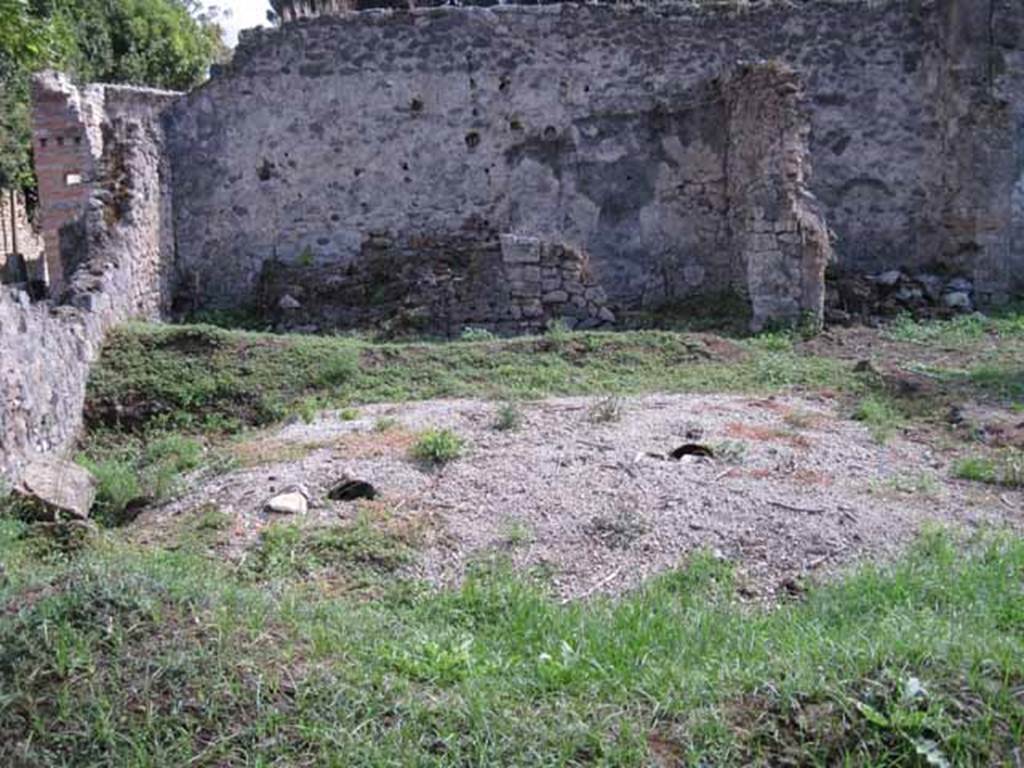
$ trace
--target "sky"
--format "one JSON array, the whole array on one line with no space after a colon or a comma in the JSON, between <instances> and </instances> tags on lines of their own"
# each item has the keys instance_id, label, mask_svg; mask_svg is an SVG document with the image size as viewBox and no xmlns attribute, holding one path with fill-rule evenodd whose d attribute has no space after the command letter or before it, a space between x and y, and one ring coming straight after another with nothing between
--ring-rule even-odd
<instances>
[{"instance_id":1,"label":"sky","mask_svg":"<svg viewBox=\"0 0 1024 768\"><path fill-rule=\"evenodd\" d=\"M234 46L239 30L248 28L266 23L266 13L269 8L269 3L265 0L210 0L210 4L215 4L224 9L231 11L231 16L225 23L229 45Z\"/></svg>"}]
</instances>

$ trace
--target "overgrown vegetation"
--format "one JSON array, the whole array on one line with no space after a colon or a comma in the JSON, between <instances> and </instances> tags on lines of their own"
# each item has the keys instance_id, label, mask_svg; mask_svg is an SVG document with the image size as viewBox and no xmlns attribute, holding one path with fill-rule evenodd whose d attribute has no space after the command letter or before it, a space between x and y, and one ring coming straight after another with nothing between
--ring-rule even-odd
<instances>
[{"instance_id":1,"label":"overgrown vegetation","mask_svg":"<svg viewBox=\"0 0 1024 768\"><path fill-rule=\"evenodd\" d=\"M804 600L767 610L737 604L729 564L701 555L623 599L559 605L535 582L518 581L501 565L482 566L460 590L432 593L410 585L383 590L375 601L341 595L319 576L325 562L378 562L379 548L349 530L331 539L303 539L290 528L274 529L265 539L263 559L236 567L213 564L192 549L140 551L111 540L70 559L47 556L21 523L0 523L0 763L14 765L617 765L1010 765L1024 737L1024 593L1020 590L1024 545L1019 539L987 537L960 544L941 534L928 535L907 557L889 566L867 566L836 585L811 590Z\"/></svg>"},{"instance_id":2,"label":"overgrown vegetation","mask_svg":"<svg viewBox=\"0 0 1024 768\"><path fill-rule=\"evenodd\" d=\"M1015 330L1023 321L1013 315L989 322L993 348L980 350L975 343L947 360L935 356L931 347L922 346L920 361L900 352L901 369L942 385L935 393L894 389L870 367L858 372L854 362L805 350L798 336L775 333L738 341L668 332L559 333L557 344L548 336L446 344L425 342L376 344L353 338L286 336L224 330L209 326L126 326L112 335L90 382L86 413L90 427L126 432L180 430L218 434L273 423L294 415L309 419L320 408L348 409L357 404L445 397L477 397L509 402L559 395L621 396L654 391L767 393L830 390L850 398L851 408L883 440L906 418L935 418L956 397L980 396L1024 401L1024 337ZM924 334L941 335L965 321L912 326Z\"/></svg>"},{"instance_id":3,"label":"overgrown vegetation","mask_svg":"<svg viewBox=\"0 0 1024 768\"><path fill-rule=\"evenodd\" d=\"M204 462L205 454L202 444L195 439L172 433L150 435L148 440L134 439L125 440L118 436L107 435L105 440L95 436L87 450L79 456L79 462L93 473L97 481L97 495L92 516L101 524L107 526L118 526L130 521L136 512L147 504L167 500L175 493L182 475L197 468Z\"/></svg>"},{"instance_id":4,"label":"overgrown vegetation","mask_svg":"<svg viewBox=\"0 0 1024 768\"><path fill-rule=\"evenodd\" d=\"M403 517L378 502L366 502L349 521L304 520L267 526L247 554L228 560L222 550L237 519L209 503L163 542L140 547L123 531L107 531L73 549L55 545L21 523L0 518L0 765L615 765L1011 765L1024 738L1024 540L991 532L966 542L932 532L899 561L872 565L768 609L737 601L731 565L718 557L699 555L622 598L563 603L548 592L543 571L514 575L504 560L544 542L519 518L504 520L497 545L459 588L432 590L410 578L414 549L435 533L429 516ZM517 402L552 395L600 395L595 422L622 417L622 396L645 392L824 393L883 439L927 422L945 428L947 404L968 396L1009 408L1020 395L1024 335L1011 317L922 324L900 321L867 356L825 355L798 334L775 333L738 341L666 332L576 333L557 327L538 337L506 340L482 334L458 343L376 344L353 338L276 336L199 326L128 326L113 334L89 385L84 461L101 477L100 519L113 524L129 519L137 502L172 494L182 474L214 466L222 455L252 467L283 447L268 436L248 459L222 436L292 417L311 419L323 408L355 420L363 403L466 396L495 400L495 429L515 429L522 417ZM417 460L438 465L464 455L463 438L443 429L415 436L392 415L380 415L366 439L395 440ZM1020 454L975 445L953 473L1006 490L1020 483ZM657 530L657 517L634 510L595 515L581 533L611 547L629 547ZM870 491L929 496L942 490L936 475L893 476ZM818 417L766 398L755 403L784 413L787 437L818 428ZM720 461L742 465L747 444L732 440L712 445Z\"/></svg>"},{"instance_id":5,"label":"overgrown vegetation","mask_svg":"<svg viewBox=\"0 0 1024 768\"><path fill-rule=\"evenodd\" d=\"M988 336L1005 338L1009 337L1024 338L1024 307L1010 307L992 315L985 315L978 313L957 316L947 321L918 321L908 315L902 315L896 319L888 329L887 334L894 340L910 342L917 344L939 344L955 346L969 346Z\"/></svg>"}]
</instances>

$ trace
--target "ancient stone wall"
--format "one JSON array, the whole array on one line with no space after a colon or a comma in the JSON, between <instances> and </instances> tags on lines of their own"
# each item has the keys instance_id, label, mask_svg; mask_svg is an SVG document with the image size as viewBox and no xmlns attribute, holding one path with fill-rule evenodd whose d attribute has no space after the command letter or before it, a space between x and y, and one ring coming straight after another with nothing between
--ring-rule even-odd
<instances>
[{"instance_id":1,"label":"ancient stone wall","mask_svg":"<svg viewBox=\"0 0 1024 768\"><path fill-rule=\"evenodd\" d=\"M81 249L76 269L66 277L61 300L32 302L24 291L0 287L0 476L13 479L31 454L68 451L80 430L87 374L110 326L134 318L159 319L169 300L167 275L173 245L171 237L169 179L161 126L155 118L166 101L166 94L148 94L140 90L108 88L105 94L106 109L97 115L95 126L102 146L90 169L91 192L77 221ZM36 84L37 93L48 89L65 95L69 106L80 103L80 94L63 79L51 74L40 77Z\"/></svg>"},{"instance_id":2,"label":"ancient stone wall","mask_svg":"<svg viewBox=\"0 0 1024 768\"><path fill-rule=\"evenodd\" d=\"M391 334L459 336L467 327L509 334L541 331L556 319L573 328L583 329L610 326L617 320L607 306L606 297L591 275L587 255L561 244L513 235L496 236L471 230L455 235L421 236L401 242L382 235L371 237L356 260L342 271L333 265L293 264L275 260L266 263L260 281L258 311L279 329L312 332L369 326Z\"/></svg>"},{"instance_id":3,"label":"ancient stone wall","mask_svg":"<svg viewBox=\"0 0 1024 768\"><path fill-rule=\"evenodd\" d=\"M941 250L945 261L974 279L976 292L983 303L987 300L999 301L1024 292L1024 5L1016 0L991 0L987 2L947 2L941 9L941 34L946 57L936 66L941 96L941 155L931 160L948 178L940 204L940 242L933 246Z\"/></svg>"},{"instance_id":4,"label":"ancient stone wall","mask_svg":"<svg viewBox=\"0 0 1024 768\"><path fill-rule=\"evenodd\" d=\"M854 271L937 269L977 279L988 299L998 300L1015 289L1014 260L1020 260L1021 93L1019 9L1007 1L821 2L701 7L541 6L376 12L302 21L247 36L227 71L174 106L170 112L178 262L187 304L220 308L253 301L266 264L311 262L319 269L345 270L358 262L373 237L401 242L484 225L491 241L505 234L561 243L587 253L594 278L618 315L750 284L736 275L752 241L776 253L762 231L751 241L733 211L743 180L730 179L730 154L748 142L769 148L752 123L733 136L723 84L741 61L773 60L793 70L807 94L810 158L800 162L802 192L786 192L808 212L821 212L834 234L838 265ZM817 307L803 280L768 257L761 272L794 277L789 297ZM762 305L769 314L786 307L786 296ZM1001 69L981 71L998 57Z\"/></svg>"},{"instance_id":5,"label":"ancient stone wall","mask_svg":"<svg viewBox=\"0 0 1024 768\"><path fill-rule=\"evenodd\" d=\"M65 287L66 280L86 252L82 238L81 223L85 212L98 188L123 169L112 168L110 158L103 158L110 138L104 134L122 120L148 125L158 123L160 113L180 95L170 92L122 86L94 85L78 88L66 76L55 73L44 73L33 80L33 142L41 205L39 215L47 259L47 277L53 296L58 296Z\"/></svg>"},{"instance_id":6,"label":"ancient stone wall","mask_svg":"<svg viewBox=\"0 0 1024 768\"><path fill-rule=\"evenodd\" d=\"M833 256L827 225L807 186L810 173L807 140L810 129L798 76L789 68L778 66L743 67L724 86L728 120L729 150L727 154L725 172L730 228L735 245L738 265L742 273L739 291L750 297L753 327L758 330L773 322L801 322L802 315L816 323L823 318L825 271Z\"/></svg>"}]
</instances>

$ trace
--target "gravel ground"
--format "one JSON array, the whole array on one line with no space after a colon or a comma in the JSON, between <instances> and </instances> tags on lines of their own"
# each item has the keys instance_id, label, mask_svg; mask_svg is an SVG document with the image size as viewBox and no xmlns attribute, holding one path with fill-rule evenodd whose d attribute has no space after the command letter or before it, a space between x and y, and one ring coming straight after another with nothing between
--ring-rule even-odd
<instances>
[{"instance_id":1,"label":"gravel ground","mask_svg":"<svg viewBox=\"0 0 1024 768\"><path fill-rule=\"evenodd\" d=\"M989 524L1024 527L1024 494L950 480L946 460L926 445L896 438L884 446L875 442L863 426L838 416L836 404L827 398L767 398L659 395L619 400L619 419L600 423L594 414L607 408L596 398L555 399L521 405L524 421L517 431L494 430L496 404L471 401L438 401L367 407L351 422L327 412L310 424L297 423L251 438L236 448L245 468L201 481L185 498L146 512L135 524L141 533L180 524L204 505L213 504L237 520L224 555L238 558L270 520L261 509L270 497L298 484L311 496L310 523L335 524L355 518L359 503L326 501L326 491L346 475L375 484L383 498L374 504L402 525L424 532L413 574L440 585L456 583L470 563L498 552L507 555L519 569L542 567L559 596L575 598L630 589L654 573L675 567L692 551L704 548L736 563L744 596L765 601L800 590L804 579L820 577L860 557L886 558L900 550L928 520L971 528ZM417 433L431 427L453 429L468 442L465 456L441 469L430 469L408 458ZM717 456L669 460L665 455L687 443L710 447ZM378 431L382 418L395 420L391 429Z\"/></svg>"}]
</instances>

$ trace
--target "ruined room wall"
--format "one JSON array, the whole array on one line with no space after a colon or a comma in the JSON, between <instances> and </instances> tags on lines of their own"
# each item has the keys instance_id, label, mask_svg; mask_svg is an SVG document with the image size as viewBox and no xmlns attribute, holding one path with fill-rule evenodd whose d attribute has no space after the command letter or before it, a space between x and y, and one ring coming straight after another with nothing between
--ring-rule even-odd
<instances>
[{"instance_id":1,"label":"ruined room wall","mask_svg":"<svg viewBox=\"0 0 1024 768\"><path fill-rule=\"evenodd\" d=\"M155 118L166 99L162 94L149 99L143 91L107 89L105 110L96 122L103 144L91 178L92 192L82 215L80 265L68 278L60 301L31 302L25 292L0 287L0 476L13 479L29 455L70 450L81 426L85 387L89 366L96 357L109 328L130 318L158 318L165 309L169 294L166 289L167 264L171 249L169 219L169 178L161 126ZM51 83L73 100L78 96L52 75L45 75L37 85L42 88Z\"/></svg>"},{"instance_id":2,"label":"ruined room wall","mask_svg":"<svg viewBox=\"0 0 1024 768\"><path fill-rule=\"evenodd\" d=\"M79 88L66 76L53 71L35 76L32 89L33 111L33 140L40 201L39 219L45 246L48 279L53 296L59 296L65 287L67 277L84 257L85 251L80 224L94 194L111 176L110 164L104 155L109 139L103 134L121 119L144 125L158 124L161 112L181 94L135 87L94 84Z\"/></svg>"},{"instance_id":3,"label":"ruined room wall","mask_svg":"<svg viewBox=\"0 0 1024 768\"><path fill-rule=\"evenodd\" d=\"M792 67L805 84L811 113L812 189L836 238L836 258L846 267L868 271L897 266L926 269L943 251L929 233L944 232L942 196L958 181L949 177L944 123L948 93L960 87L939 77L946 39L941 3L823 2L773 5L745 11L595 6L508 7L363 14L301 22L247 35L230 68L174 107L172 125L179 266L202 304L228 306L253 297L265 262L294 263L302 256L320 266L355 263L371 238L462 231L467 222L484 222L491 232L552 239L587 251L596 278L616 306L632 310L695 295L709 295L730 284L731 254L724 194L725 114L712 82L740 61L772 57ZM966 46L986 50L989 43L972 39ZM988 97L971 92L968 103Z\"/></svg>"}]
</instances>

